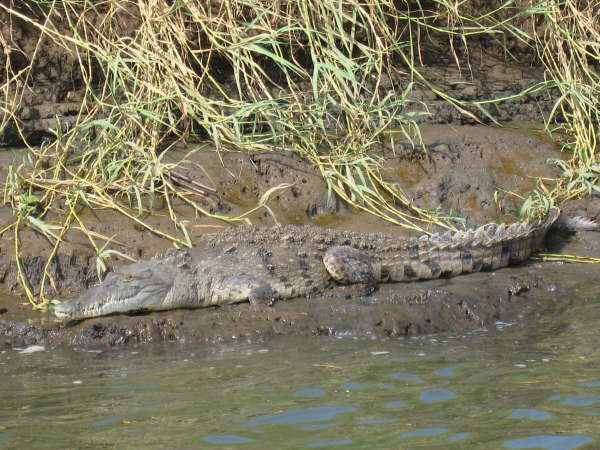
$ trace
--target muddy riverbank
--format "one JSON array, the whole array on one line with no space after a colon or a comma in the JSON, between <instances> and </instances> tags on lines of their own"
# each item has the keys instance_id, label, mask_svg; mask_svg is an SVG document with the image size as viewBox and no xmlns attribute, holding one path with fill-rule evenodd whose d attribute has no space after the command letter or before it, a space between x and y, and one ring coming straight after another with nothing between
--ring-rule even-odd
<instances>
[{"instance_id":1,"label":"muddy riverbank","mask_svg":"<svg viewBox=\"0 0 600 450\"><path fill-rule=\"evenodd\" d=\"M179 310L140 315L117 315L87 320L77 323L55 323L49 313L36 313L19 305L15 298L3 297L1 306L0 333L5 344L67 344L80 346L111 345L168 341L208 343L234 341L257 341L283 335L319 335L368 336L383 338L450 331L457 332L493 325L497 322L534 321L549 311L562 310L569 307L570 298L578 294L581 287L600 283L600 272L594 265L554 263L533 260L525 265L489 272L431 281L383 285L370 296L350 296L342 289L334 289L323 295L277 302L271 310L256 311L246 304L191 310ZM599 255L600 246L597 234L585 232L574 236L554 232L548 239L550 250L558 250L573 254Z\"/></svg>"},{"instance_id":2,"label":"muddy riverbank","mask_svg":"<svg viewBox=\"0 0 600 450\"><path fill-rule=\"evenodd\" d=\"M13 234L6 232L0 241L0 274L5 292L0 305L0 335L6 344L66 344L87 346L168 341L189 342L215 342L237 340L259 340L281 335L364 335L386 337L464 330L488 326L498 321L532 320L548 308L568 307L568 301L582 283L599 283L600 273L596 266L531 261L523 266L441 280L385 285L369 296L351 295L344 289L334 289L321 296L278 302L272 310L256 312L246 304L198 310L181 310L142 315L104 317L71 324L56 322L50 313L33 312L24 302L13 256L15 243ZM423 128L425 148L414 149L400 145L380 149L376 156L385 160L385 175L411 194L419 207L437 207L465 218L468 227L493 221L514 221L518 199L497 191L524 194L534 188L538 177L552 178L558 174L545 160L561 156L548 142L529 131L478 126L432 126ZM286 182L291 186L275 194L269 203L272 214L262 208L248 217L257 226L305 223L355 231L392 233L400 238L413 235L368 214L348 208L335 198L328 200L327 187L315 169L292 154L269 153L249 154L232 152L219 154L206 150L195 153L179 171L189 179L212 189L202 200L210 211L234 216L251 208L268 189ZM73 226L49 268L45 295L68 299L97 282L95 254L86 237ZM110 211L80 211L87 229L98 234L114 238L108 246L134 258L147 258L172 248L169 242ZM22 260L30 284L35 290L42 278L45 262L53 246L36 231L21 232ZM592 256L600 255L600 235L589 232L572 235L552 233L547 240L550 251ZM202 236L230 226L199 216L184 203L172 205L181 218L188 219L197 257L203 257ZM157 198L153 215L144 219L161 230L174 231L166 209ZM598 199L568 205L573 210L591 217L598 213ZM2 153L4 167L20 155L18 151ZM109 263L114 270L127 261L116 256ZM186 154L189 148L171 153L174 161ZM6 223L12 214L6 206L0 213ZM59 207L50 214L60 215Z\"/></svg>"}]
</instances>

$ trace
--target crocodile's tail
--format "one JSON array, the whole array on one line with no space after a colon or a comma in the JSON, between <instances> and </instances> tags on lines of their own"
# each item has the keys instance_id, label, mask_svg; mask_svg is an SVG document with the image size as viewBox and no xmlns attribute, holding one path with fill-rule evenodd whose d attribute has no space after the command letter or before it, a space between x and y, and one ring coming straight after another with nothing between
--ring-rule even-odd
<instances>
[{"instance_id":1,"label":"crocodile's tail","mask_svg":"<svg viewBox=\"0 0 600 450\"><path fill-rule=\"evenodd\" d=\"M416 245L410 250L410 256L402 260L382 261L381 276L389 281L408 281L418 279L429 279L453 276L464 273L493 270L524 261L541 248L543 240L548 230L558 218L561 211L557 208L551 208L544 220L529 222L519 222L508 225L492 223L468 231L437 233L430 236L422 236L416 240Z\"/></svg>"}]
</instances>

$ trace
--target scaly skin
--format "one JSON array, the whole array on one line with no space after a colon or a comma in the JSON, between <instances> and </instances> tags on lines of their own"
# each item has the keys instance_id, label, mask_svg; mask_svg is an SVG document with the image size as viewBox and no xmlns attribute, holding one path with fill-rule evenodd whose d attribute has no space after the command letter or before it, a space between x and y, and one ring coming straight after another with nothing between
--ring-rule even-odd
<instances>
[{"instance_id":1,"label":"scaly skin","mask_svg":"<svg viewBox=\"0 0 600 450\"><path fill-rule=\"evenodd\" d=\"M471 231L437 234L402 240L390 235L378 234L364 234L305 227L290 226L261 229L253 227L241 234L237 231L227 231L208 238L209 246L224 249L216 255L191 259L185 252L134 263L108 275L103 283L90 289L77 299L60 303L54 311L59 318L82 319L116 313L207 307L249 301L255 303L270 303L275 299L293 298L322 292L334 283L374 285L385 282L400 282L451 276L483 270L492 270L522 262L539 249L546 233L559 216L559 210L553 207L543 221L534 223L522 222L509 225L487 224Z\"/></svg>"}]
</instances>

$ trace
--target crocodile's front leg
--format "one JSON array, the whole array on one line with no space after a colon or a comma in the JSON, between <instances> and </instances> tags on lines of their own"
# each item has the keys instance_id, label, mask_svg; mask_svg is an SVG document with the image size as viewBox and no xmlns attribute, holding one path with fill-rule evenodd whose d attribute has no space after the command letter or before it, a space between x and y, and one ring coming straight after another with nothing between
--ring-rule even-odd
<instances>
[{"instance_id":1,"label":"crocodile's front leg","mask_svg":"<svg viewBox=\"0 0 600 450\"><path fill-rule=\"evenodd\" d=\"M224 278L211 286L211 304L217 305L231 303L237 303L245 301L249 301L255 308L259 309L273 304L275 299L273 289L269 283L259 278L246 275L237 275Z\"/></svg>"}]
</instances>

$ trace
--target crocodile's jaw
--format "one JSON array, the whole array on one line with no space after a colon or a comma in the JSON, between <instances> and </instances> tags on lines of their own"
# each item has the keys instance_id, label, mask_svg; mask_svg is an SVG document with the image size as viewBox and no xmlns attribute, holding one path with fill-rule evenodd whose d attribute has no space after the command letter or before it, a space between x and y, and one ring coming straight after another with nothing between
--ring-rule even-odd
<instances>
[{"instance_id":1,"label":"crocodile's jaw","mask_svg":"<svg viewBox=\"0 0 600 450\"><path fill-rule=\"evenodd\" d=\"M133 311L153 310L164 309L164 300L173 286L173 275L171 270L159 270L147 268L142 270L135 270L139 263L130 266L119 272L109 274L101 284L90 289L77 299L62 302L54 307L54 313L58 318L74 320L82 319L118 313L125 313Z\"/></svg>"}]
</instances>

